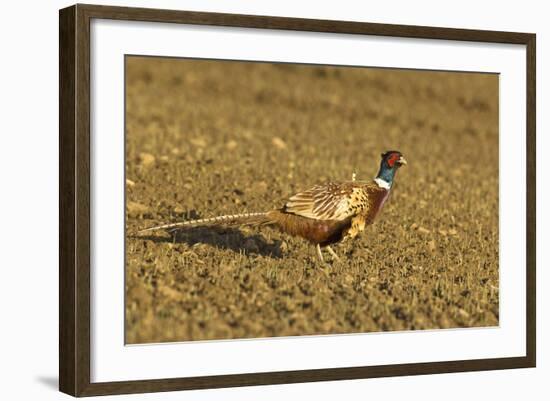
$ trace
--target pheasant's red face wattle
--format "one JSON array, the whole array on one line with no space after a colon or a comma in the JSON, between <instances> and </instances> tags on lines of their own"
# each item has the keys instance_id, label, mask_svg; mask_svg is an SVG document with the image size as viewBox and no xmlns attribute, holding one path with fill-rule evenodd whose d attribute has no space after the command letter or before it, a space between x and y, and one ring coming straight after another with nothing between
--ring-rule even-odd
<instances>
[{"instance_id":1,"label":"pheasant's red face wattle","mask_svg":"<svg viewBox=\"0 0 550 401\"><path fill-rule=\"evenodd\" d=\"M387 162L390 168L393 168L395 164L400 158L401 156L397 153L393 153L388 157Z\"/></svg>"}]
</instances>

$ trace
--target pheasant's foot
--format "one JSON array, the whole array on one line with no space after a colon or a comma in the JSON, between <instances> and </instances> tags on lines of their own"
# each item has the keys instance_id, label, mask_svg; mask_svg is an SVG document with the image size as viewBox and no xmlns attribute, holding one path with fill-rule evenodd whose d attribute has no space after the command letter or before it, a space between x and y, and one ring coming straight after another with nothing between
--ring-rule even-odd
<instances>
[{"instance_id":1,"label":"pheasant's foot","mask_svg":"<svg viewBox=\"0 0 550 401\"><path fill-rule=\"evenodd\" d=\"M329 252L330 253L334 260L339 261L340 261L340 258L330 246L328 246L326 247Z\"/></svg>"},{"instance_id":2,"label":"pheasant's foot","mask_svg":"<svg viewBox=\"0 0 550 401\"><path fill-rule=\"evenodd\" d=\"M317 244L316 247L317 253L319 258L322 264L323 262L324 264L324 259L322 254L321 249L319 244Z\"/></svg>"}]
</instances>

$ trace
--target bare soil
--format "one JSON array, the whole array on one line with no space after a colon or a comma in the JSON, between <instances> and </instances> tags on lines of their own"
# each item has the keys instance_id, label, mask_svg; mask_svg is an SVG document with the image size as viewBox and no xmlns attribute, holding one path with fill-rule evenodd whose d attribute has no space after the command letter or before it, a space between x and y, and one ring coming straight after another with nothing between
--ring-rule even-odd
<instances>
[{"instance_id":1,"label":"bare soil","mask_svg":"<svg viewBox=\"0 0 550 401\"><path fill-rule=\"evenodd\" d=\"M330 67L280 64L128 57L126 69L126 196L127 200L126 343L135 343L490 326L499 325L498 218L498 75L483 74ZM392 194L379 218L356 241L334 247L342 261L320 265L312 245L273 230L201 228L170 235L161 231L138 237L135 231L155 224L202 217L268 210L282 206L289 195L328 180L350 180L354 171L359 179L370 179L376 174L381 151L399 149L410 163L398 172Z\"/></svg>"}]
</instances>

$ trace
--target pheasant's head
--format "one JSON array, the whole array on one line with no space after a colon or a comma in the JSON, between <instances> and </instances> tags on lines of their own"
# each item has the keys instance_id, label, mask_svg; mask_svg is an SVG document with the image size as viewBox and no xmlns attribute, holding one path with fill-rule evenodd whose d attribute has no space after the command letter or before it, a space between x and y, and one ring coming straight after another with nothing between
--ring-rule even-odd
<instances>
[{"instance_id":1,"label":"pheasant's head","mask_svg":"<svg viewBox=\"0 0 550 401\"><path fill-rule=\"evenodd\" d=\"M387 166L385 167L391 169L396 168L396 169L402 166L407 164L406 160L403 157L402 153L398 151L387 151L381 155L382 161L382 165L383 165Z\"/></svg>"},{"instance_id":2,"label":"pheasant's head","mask_svg":"<svg viewBox=\"0 0 550 401\"><path fill-rule=\"evenodd\" d=\"M380 169L376 178L378 185L389 188L391 187L396 172L402 165L406 165L407 163L400 151L388 151L381 155L382 159L380 165Z\"/></svg>"}]
</instances>

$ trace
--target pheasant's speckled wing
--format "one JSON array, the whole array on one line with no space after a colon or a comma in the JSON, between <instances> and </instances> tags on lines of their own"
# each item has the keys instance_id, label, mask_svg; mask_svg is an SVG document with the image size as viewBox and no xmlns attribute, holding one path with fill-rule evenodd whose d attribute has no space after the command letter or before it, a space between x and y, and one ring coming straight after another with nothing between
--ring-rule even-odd
<instances>
[{"instance_id":1,"label":"pheasant's speckled wing","mask_svg":"<svg viewBox=\"0 0 550 401\"><path fill-rule=\"evenodd\" d=\"M351 182L335 183L331 182L326 184L318 185L292 196L285 205L284 210L285 212L294 214L309 218L320 220L344 220L355 215L366 212L369 206L369 202L368 191L364 190L365 186L356 182Z\"/></svg>"}]
</instances>

